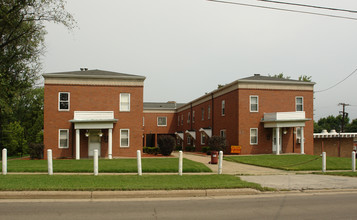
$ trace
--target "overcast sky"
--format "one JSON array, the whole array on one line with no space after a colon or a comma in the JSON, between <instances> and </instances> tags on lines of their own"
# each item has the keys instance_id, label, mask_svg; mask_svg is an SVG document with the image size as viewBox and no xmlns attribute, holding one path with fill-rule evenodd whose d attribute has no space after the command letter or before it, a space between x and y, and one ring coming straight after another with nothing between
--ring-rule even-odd
<instances>
[{"instance_id":1,"label":"overcast sky","mask_svg":"<svg viewBox=\"0 0 357 220\"><path fill-rule=\"evenodd\" d=\"M357 67L357 20L352 20L273 10L201 0L67 0L67 11L73 14L78 23L79 28L70 32L60 25L47 24L46 52L43 58L43 73L79 70L80 67L84 67L146 76L144 94L144 101L167 101L188 102L216 88L218 84L225 84L254 74L271 75L282 73L296 80L302 74L312 76L312 81L316 82L315 91L327 89L351 74ZM337 104L342 102L352 104L346 109L352 119L357 118L357 72L347 80L326 92L315 92L315 120L330 115L337 115L342 108ZM232 0L232 2L243 3L351 17L357 18L357 13L337 12L260 2L256 0ZM294 2L346 9L357 10L357 0L317 0L311 1L283 0L289 2Z\"/></svg>"}]
</instances>

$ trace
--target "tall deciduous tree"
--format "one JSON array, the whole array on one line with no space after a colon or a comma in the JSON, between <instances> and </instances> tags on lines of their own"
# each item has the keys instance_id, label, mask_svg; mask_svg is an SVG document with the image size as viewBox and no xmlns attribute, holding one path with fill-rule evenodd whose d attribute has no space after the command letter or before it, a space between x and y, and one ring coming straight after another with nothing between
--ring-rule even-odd
<instances>
[{"instance_id":1,"label":"tall deciduous tree","mask_svg":"<svg viewBox=\"0 0 357 220\"><path fill-rule=\"evenodd\" d=\"M7 124L19 120L14 120L14 109L16 109L17 100L24 92L34 84L40 71L40 57L44 50L45 22L53 22L62 24L71 29L76 25L72 16L64 9L65 1L61 0L1 0L0 5L0 145L3 145L4 129Z\"/></svg>"}]
</instances>

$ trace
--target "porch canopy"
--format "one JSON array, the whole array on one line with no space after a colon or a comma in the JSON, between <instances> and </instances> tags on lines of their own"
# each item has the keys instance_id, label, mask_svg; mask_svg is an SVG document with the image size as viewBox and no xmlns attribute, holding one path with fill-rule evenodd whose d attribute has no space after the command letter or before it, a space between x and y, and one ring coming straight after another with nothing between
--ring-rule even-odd
<instances>
[{"instance_id":1,"label":"porch canopy","mask_svg":"<svg viewBox=\"0 0 357 220\"><path fill-rule=\"evenodd\" d=\"M184 139L184 135L183 132L175 132L175 136L176 134L179 138L180 136L181 141L182 140Z\"/></svg>"},{"instance_id":2,"label":"porch canopy","mask_svg":"<svg viewBox=\"0 0 357 220\"><path fill-rule=\"evenodd\" d=\"M192 138L196 140L196 134L195 130L186 130L185 133L190 135Z\"/></svg>"},{"instance_id":3,"label":"porch canopy","mask_svg":"<svg viewBox=\"0 0 357 220\"><path fill-rule=\"evenodd\" d=\"M301 154L304 154L304 132L305 122L312 120L305 117L305 112L303 111L298 111L294 112L282 112L264 113L264 118L260 121L264 123L264 128L273 128L273 132L276 132L277 142L276 146L279 146L280 129L278 128L295 127L300 127L301 129ZM279 148L275 151L279 154Z\"/></svg>"},{"instance_id":4,"label":"porch canopy","mask_svg":"<svg viewBox=\"0 0 357 220\"><path fill-rule=\"evenodd\" d=\"M75 111L74 114L74 119L70 120L71 123L74 123L74 128L76 131L76 159L79 160L80 158L80 129L108 129L108 158L112 160L112 130L114 126L114 122L115 124L118 120L119 119L114 119L114 112L112 111Z\"/></svg>"},{"instance_id":5,"label":"porch canopy","mask_svg":"<svg viewBox=\"0 0 357 220\"><path fill-rule=\"evenodd\" d=\"M212 129L210 128L200 128L199 131L202 132L206 133L206 135L210 138L212 135Z\"/></svg>"}]
</instances>

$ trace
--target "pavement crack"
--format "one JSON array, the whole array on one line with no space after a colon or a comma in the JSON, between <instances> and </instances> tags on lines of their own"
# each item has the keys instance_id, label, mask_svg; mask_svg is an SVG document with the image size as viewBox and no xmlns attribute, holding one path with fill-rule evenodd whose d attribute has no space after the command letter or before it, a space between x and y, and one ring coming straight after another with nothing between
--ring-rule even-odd
<instances>
[{"instance_id":1,"label":"pavement crack","mask_svg":"<svg viewBox=\"0 0 357 220\"><path fill-rule=\"evenodd\" d=\"M154 216L156 220L158 219L156 207L155 209L154 207L154 211L153 218Z\"/></svg>"}]
</instances>

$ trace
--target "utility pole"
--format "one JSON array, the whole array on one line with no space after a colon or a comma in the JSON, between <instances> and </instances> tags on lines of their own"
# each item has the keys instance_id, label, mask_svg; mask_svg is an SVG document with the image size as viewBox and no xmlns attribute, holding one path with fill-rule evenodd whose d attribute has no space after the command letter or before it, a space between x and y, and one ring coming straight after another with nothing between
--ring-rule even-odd
<instances>
[{"instance_id":1,"label":"utility pole","mask_svg":"<svg viewBox=\"0 0 357 220\"><path fill-rule=\"evenodd\" d=\"M343 106L343 110L339 112L341 113L339 114L342 114L342 119L341 128L341 132L344 132L344 127L345 119L348 115L349 114L345 112L345 108L346 106L350 106L350 104L342 103L337 104L340 106L341 105Z\"/></svg>"}]
</instances>

